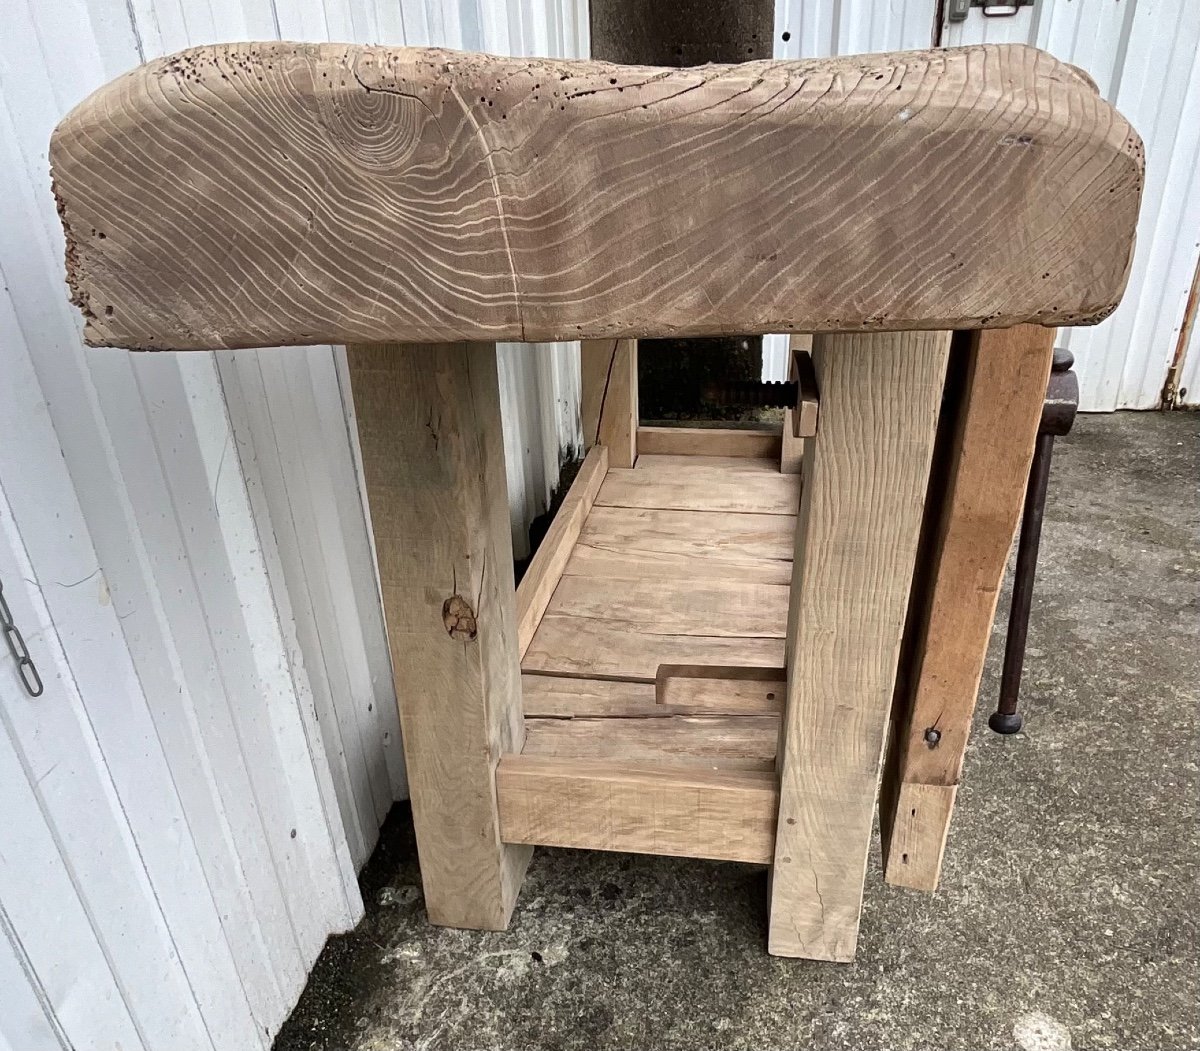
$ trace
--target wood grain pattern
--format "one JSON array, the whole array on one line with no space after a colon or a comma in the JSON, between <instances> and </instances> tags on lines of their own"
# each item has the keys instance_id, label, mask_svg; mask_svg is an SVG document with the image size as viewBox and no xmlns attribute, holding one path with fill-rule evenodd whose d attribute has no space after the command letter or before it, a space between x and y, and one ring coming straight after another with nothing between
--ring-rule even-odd
<instances>
[{"instance_id":1,"label":"wood grain pattern","mask_svg":"<svg viewBox=\"0 0 1200 1051\"><path fill-rule=\"evenodd\" d=\"M690 581L611 579L596 577L564 576L555 592L547 613L588 619L596 622L617 621L647 635L696 635L750 638L783 638L787 626L789 586L730 580L694 579Z\"/></svg>"},{"instance_id":2,"label":"wood grain pattern","mask_svg":"<svg viewBox=\"0 0 1200 1051\"><path fill-rule=\"evenodd\" d=\"M659 666L655 687L657 704L668 710L676 710L684 706L717 708L730 712L768 711L781 714L786 694L786 671L782 669L703 665L674 665L664 664Z\"/></svg>"},{"instance_id":3,"label":"wood grain pattern","mask_svg":"<svg viewBox=\"0 0 1200 1051\"><path fill-rule=\"evenodd\" d=\"M731 459L731 464L708 462L717 458L695 457L677 457L694 462L685 466L655 462L673 458L644 456L635 470L611 469L597 498L596 505L684 510L737 512L794 516L798 508L800 484L797 476L780 475L775 466L765 461ZM767 469L741 467L767 463Z\"/></svg>"},{"instance_id":4,"label":"wood grain pattern","mask_svg":"<svg viewBox=\"0 0 1200 1051\"><path fill-rule=\"evenodd\" d=\"M272 42L205 46L153 61L99 89L61 121L49 147L55 187L67 237L67 277L91 344L160 349L457 340L545 340L806 331L1003 327L1025 321L1076 326L1110 314L1125 285L1143 177L1141 140L1087 78L1045 53L1018 45L677 69L495 57L435 50Z\"/></svg>"},{"instance_id":5,"label":"wood grain pattern","mask_svg":"<svg viewBox=\"0 0 1200 1051\"><path fill-rule=\"evenodd\" d=\"M795 527L795 515L733 514L725 512L684 511L647 508L611 507L598 505L593 508L580 535L579 544L596 550L633 555L679 554L699 565L710 560L731 561L787 561L789 582Z\"/></svg>"},{"instance_id":6,"label":"wood grain pattern","mask_svg":"<svg viewBox=\"0 0 1200 1051\"><path fill-rule=\"evenodd\" d=\"M518 643L519 656L523 657L558 584L608 469L608 448L598 445L588 452L568 492L528 567L516 592Z\"/></svg>"},{"instance_id":7,"label":"wood grain pattern","mask_svg":"<svg viewBox=\"0 0 1200 1051\"><path fill-rule=\"evenodd\" d=\"M781 437L779 431L694 427L650 427L638 427L638 449L640 454L670 454L692 456L724 456L774 459L780 455Z\"/></svg>"},{"instance_id":8,"label":"wood grain pattern","mask_svg":"<svg viewBox=\"0 0 1200 1051\"><path fill-rule=\"evenodd\" d=\"M592 620L586 617L564 616L547 612L522 663L523 670L598 678L607 677L654 683L659 664L720 664L777 667L784 665L784 640L779 638L735 638L716 635L671 635L644 633L637 626L617 621Z\"/></svg>"},{"instance_id":9,"label":"wood grain pattern","mask_svg":"<svg viewBox=\"0 0 1200 1051\"><path fill-rule=\"evenodd\" d=\"M347 350L363 465L380 568L382 596L400 715L426 907L433 924L497 930L506 928L529 857L529 850L501 842L493 776L502 752L520 751L523 734L511 546L495 349L490 343L420 346L351 346Z\"/></svg>"},{"instance_id":10,"label":"wood grain pattern","mask_svg":"<svg viewBox=\"0 0 1200 1051\"><path fill-rule=\"evenodd\" d=\"M524 755L636 761L653 761L660 765L699 767L709 769L773 770L779 731L779 715L694 716L673 714L663 718L602 718L527 719Z\"/></svg>"},{"instance_id":11,"label":"wood grain pattern","mask_svg":"<svg viewBox=\"0 0 1200 1051\"><path fill-rule=\"evenodd\" d=\"M951 443L941 507L929 509L936 526L922 573L926 593L915 597L903 693L897 696L899 735L889 763L890 791L884 794L880 815L885 844L885 869L888 882L930 891L936 888L954 793L923 791L924 786L952 788L959 780L1000 587L1023 502L1053 354L1054 332L1033 325L973 335L965 349L968 366ZM932 728L941 735L935 747L930 747L924 736Z\"/></svg>"},{"instance_id":12,"label":"wood grain pattern","mask_svg":"<svg viewBox=\"0 0 1200 1051\"><path fill-rule=\"evenodd\" d=\"M638 459L638 407L637 340L606 339L602 340L582 340L580 350L581 372L581 422L586 448L601 445L609 448L609 466L632 469Z\"/></svg>"},{"instance_id":13,"label":"wood grain pattern","mask_svg":"<svg viewBox=\"0 0 1200 1051\"><path fill-rule=\"evenodd\" d=\"M778 791L773 771L712 771L609 760L563 759L539 756L505 755L497 771L497 787L502 833L506 842L765 863L771 859Z\"/></svg>"},{"instance_id":14,"label":"wood grain pattern","mask_svg":"<svg viewBox=\"0 0 1200 1051\"><path fill-rule=\"evenodd\" d=\"M805 451L804 489L797 526L789 638L788 691L779 761L781 772L779 821L770 894L769 951L777 955L844 961L853 959L880 767L946 369L950 333L817 336L812 354L822 397L820 435Z\"/></svg>"},{"instance_id":15,"label":"wood grain pattern","mask_svg":"<svg viewBox=\"0 0 1200 1051\"><path fill-rule=\"evenodd\" d=\"M667 680L670 687L669 703L659 703L660 683L634 682L536 674L526 674L521 677L525 717L576 718L661 718L679 715L780 715L784 689L772 690L762 682L757 683ZM778 698L768 700L765 694L775 692Z\"/></svg>"}]
</instances>

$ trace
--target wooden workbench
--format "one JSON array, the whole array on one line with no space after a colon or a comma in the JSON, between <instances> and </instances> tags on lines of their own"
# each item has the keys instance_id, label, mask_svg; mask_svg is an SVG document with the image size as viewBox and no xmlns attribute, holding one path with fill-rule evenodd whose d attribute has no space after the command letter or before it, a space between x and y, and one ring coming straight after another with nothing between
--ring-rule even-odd
<instances>
[{"instance_id":1,"label":"wooden workbench","mask_svg":"<svg viewBox=\"0 0 1200 1051\"><path fill-rule=\"evenodd\" d=\"M872 820L881 783L887 878L926 890L936 883L995 602L1034 441L1056 325L1093 324L1115 309L1126 281L1143 178L1141 142L1083 73L1029 47L1001 46L679 70L487 57L433 50L275 43L207 46L149 63L98 91L63 120L51 144L55 189L67 236L67 277L91 344L155 350L346 343L429 916L435 924L505 928L535 843L756 861L771 864L769 951L833 961L853 958ZM807 398L797 402L783 439L647 430L636 419L637 338L731 333L813 332ZM519 590L514 587L494 342L583 339L585 464Z\"/></svg>"}]
</instances>

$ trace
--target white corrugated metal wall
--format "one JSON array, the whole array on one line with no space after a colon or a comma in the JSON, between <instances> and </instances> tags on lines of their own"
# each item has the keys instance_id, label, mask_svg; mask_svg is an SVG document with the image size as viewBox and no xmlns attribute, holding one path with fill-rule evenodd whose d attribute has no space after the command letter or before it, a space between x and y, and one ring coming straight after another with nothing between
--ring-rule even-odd
<instances>
[{"instance_id":1,"label":"white corrugated metal wall","mask_svg":"<svg viewBox=\"0 0 1200 1051\"><path fill-rule=\"evenodd\" d=\"M405 793L397 717L345 395L344 353L330 347L178 356L83 350L63 279L61 234L49 189L46 148L53 124L89 91L148 57L200 42L260 38L430 43L524 53L586 54L583 5L522 0L278 0L11 0L0 32L0 470L0 582L47 686L40 699L24 695L6 650L0 668L0 1048L244 1049L269 1046L328 935L352 926L362 910L355 877L392 802ZM557 479L559 453L577 442L578 352L562 347L502 349L506 444L516 547Z\"/></svg>"},{"instance_id":2,"label":"white corrugated metal wall","mask_svg":"<svg viewBox=\"0 0 1200 1051\"><path fill-rule=\"evenodd\" d=\"M1076 353L1083 409L1091 411L1157 407L1184 318L1187 299L1200 253L1200 4L1195 0L1040 0L1010 17L987 17L974 7L965 21L945 25L941 40L946 45L985 42L1019 41L1034 44L1089 71L1103 94L1129 118L1146 142L1147 174L1136 252L1126 297L1116 312L1099 326L1064 332L1059 341ZM935 39L934 0L776 0L775 57L792 58L926 47ZM1187 388L1186 404L1200 405L1200 330L1194 329L1180 386ZM786 358L775 340L763 363L766 378L781 379Z\"/></svg>"}]
</instances>

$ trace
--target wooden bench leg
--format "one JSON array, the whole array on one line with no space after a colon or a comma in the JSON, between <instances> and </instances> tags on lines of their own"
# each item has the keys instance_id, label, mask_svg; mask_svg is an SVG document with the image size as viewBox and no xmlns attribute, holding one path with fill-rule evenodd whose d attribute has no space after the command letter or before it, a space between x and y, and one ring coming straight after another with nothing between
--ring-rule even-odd
<instances>
[{"instance_id":1,"label":"wooden bench leg","mask_svg":"<svg viewBox=\"0 0 1200 1051\"><path fill-rule=\"evenodd\" d=\"M780 799L770 895L769 952L778 955L849 962L853 958L881 760L921 523L950 339L948 331L817 336L812 354L821 400L819 434L805 445L803 491L797 525L788 643L788 689L779 753Z\"/></svg>"},{"instance_id":2,"label":"wooden bench leg","mask_svg":"<svg viewBox=\"0 0 1200 1051\"><path fill-rule=\"evenodd\" d=\"M401 724L426 906L432 923L457 927L498 930L506 928L532 849L501 842L494 775L501 752L520 752L524 742L511 543L494 344L388 345L349 346L348 358Z\"/></svg>"},{"instance_id":3,"label":"wooden bench leg","mask_svg":"<svg viewBox=\"0 0 1200 1051\"><path fill-rule=\"evenodd\" d=\"M963 353L968 355L943 477L939 481L940 507L932 509L926 549L918 575L924 593L915 597L906 648L905 682L897 697L898 731L881 804L886 879L893 883L931 892L936 886L1001 582L1025 491L1052 360L1055 330L1029 325L967 334Z\"/></svg>"}]
</instances>

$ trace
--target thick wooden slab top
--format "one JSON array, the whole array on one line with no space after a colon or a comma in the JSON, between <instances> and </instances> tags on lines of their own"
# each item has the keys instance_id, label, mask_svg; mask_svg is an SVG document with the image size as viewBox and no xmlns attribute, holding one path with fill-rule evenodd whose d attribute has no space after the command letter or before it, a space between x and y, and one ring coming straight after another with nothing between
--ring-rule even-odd
<instances>
[{"instance_id":1,"label":"thick wooden slab top","mask_svg":"<svg viewBox=\"0 0 1200 1051\"><path fill-rule=\"evenodd\" d=\"M766 332L1087 324L1111 313L1124 289L1143 177L1139 137L1079 71L1036 49L1015 45L671 70L598 63L513 59L437 50L252 42L196 48L140 67L96 92L63 120L50 144L55 188L67 236L67 276L91 344L151 349L198 349L285 344L557 339Z\"/></svg>"}]
</instances>

